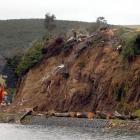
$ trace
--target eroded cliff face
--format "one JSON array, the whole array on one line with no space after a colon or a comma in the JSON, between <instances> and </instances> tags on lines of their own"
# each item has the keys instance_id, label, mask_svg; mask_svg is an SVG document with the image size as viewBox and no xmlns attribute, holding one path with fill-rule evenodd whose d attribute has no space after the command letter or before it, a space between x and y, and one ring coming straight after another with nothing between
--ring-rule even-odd
<instances>
[{"instance_id":1,"label":"eroded cliff face","mask_svg":"<svg viewBox=\"0 0 140 140\"><path fill-rule=\"evenodd\" d=\"M140 57L138 56L132 63L128 63L124 62L121 56L118 52L113 49L112 44L112 36L104 41L99 41L97 45L94 45L95 40L92 37L82 42L78 43L73 43L66 45L61 40L56 40L45 48L43 51L44 55L44 59L38 64L31 69L29 71L23 78L18 88L18 91L10 110L16 110L16 111L24 109L24 108L38 106L39 111L48 111L53 110L62 112L69 111L112 111L117 110L121 111L130 112L135 109L140 108Z\"/></svg>"}]
</instances>

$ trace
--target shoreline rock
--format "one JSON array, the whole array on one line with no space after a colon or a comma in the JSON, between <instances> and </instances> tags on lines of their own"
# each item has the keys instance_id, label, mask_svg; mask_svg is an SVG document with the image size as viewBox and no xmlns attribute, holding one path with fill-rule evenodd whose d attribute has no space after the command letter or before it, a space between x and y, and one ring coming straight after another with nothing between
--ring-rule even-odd
<instances>
[{"instance_id":1,"label":"shoreline rock","mask_svg":"<svg viewBox=\"0 0 140 140\"><path fill-rule=\"evenodd\" d=\"M116 129L122 129L127 130L140 132L140 122L139 120L135 121L129 120L109 119L95 119L97 118L91 119L86 118L70 117L65 117L69 114L65 113L65 116L62 116L62 114L56 113L58 114L54 113L59 117L53 116L46 116L45 114L37 115L29 114L29 115L24 117L20 122L18 121L21 116L21 114L13 114L1 113L0 116L0 123L9 123L27 125L52 125L56 126L58 125L62 126L79 127L99 128ZM78 113L77 115L79 115Z\"/></svg>"}]
</instances>

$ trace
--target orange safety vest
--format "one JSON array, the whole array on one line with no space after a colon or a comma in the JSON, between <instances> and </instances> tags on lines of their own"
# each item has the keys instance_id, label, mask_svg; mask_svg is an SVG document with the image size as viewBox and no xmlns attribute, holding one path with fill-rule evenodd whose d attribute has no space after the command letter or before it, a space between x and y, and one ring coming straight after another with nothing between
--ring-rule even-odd
<instances>
[{"instance_id":1,"label":"orange safety vest","mask_svg":"<svg viewBox=\"0 0 140 140\"><path fill-rule=\"evenodd\" d=\"M0 92L0 102L1 104L4 98L4 86L2 86Z\"/></svg>"}]
</instances>

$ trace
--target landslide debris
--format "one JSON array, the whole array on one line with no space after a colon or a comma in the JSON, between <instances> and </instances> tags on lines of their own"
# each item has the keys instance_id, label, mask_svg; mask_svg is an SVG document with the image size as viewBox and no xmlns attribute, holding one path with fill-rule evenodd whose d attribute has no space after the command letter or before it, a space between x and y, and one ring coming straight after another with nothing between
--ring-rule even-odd
<instances>
[{"instance_id":1,"label":"landslide debris","mask_svg":"<svg viewBox=\"0 0 140 140\"><path fill-rule=\"evenodd\" d=\"M90 112L101 111L112 112L116 110L123 113L128 114L139 108L140 108L140 56L138 55L136 56L134 61L131 63L124 61L122 57L119 53L114 47L120 45L121 41L115 33L115 30L111 29L102 30L84 38L81 40L72 40L67 42L62 38L59 37L50 41L45 46L42 50L43 58L41 62L32 67L22 78L18 86L16 95L12 104L9 109L11 111L21 111L26 108L37 106L39 111L59 111L57 112L84 111Z\"/></svg>"}]
</instances>

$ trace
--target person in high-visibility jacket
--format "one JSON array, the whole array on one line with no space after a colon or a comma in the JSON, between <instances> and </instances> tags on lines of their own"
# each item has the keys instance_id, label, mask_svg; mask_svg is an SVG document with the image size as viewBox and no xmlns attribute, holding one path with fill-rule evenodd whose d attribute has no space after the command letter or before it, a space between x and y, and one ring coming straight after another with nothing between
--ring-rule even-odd
<instances>
[{"instance_id":1,"label":"person in high-visibility jacket","mask_svg":"<svg viewBox=\"0 0 140 140\"><path fill-rule=\"evenodd\" d=\"M4 86L0 84L0 104L1 104L4 98Z\"/></svg>"}]
</instances>

